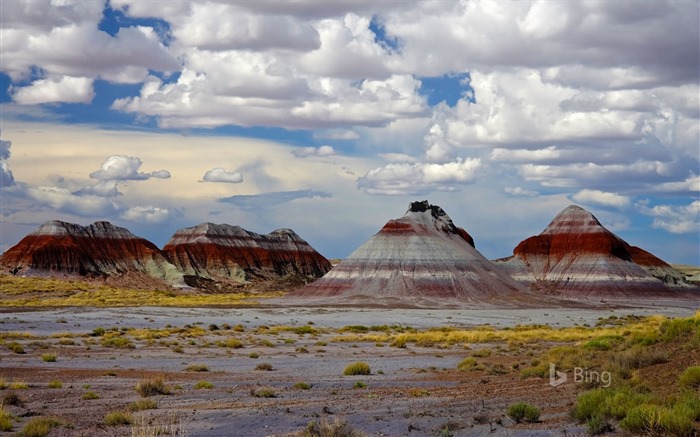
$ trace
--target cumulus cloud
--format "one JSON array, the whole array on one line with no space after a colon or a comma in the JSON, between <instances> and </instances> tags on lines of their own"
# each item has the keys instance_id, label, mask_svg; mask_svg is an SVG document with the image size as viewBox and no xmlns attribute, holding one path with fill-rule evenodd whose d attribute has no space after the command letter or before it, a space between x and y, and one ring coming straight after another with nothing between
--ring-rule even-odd
<instances>
[{"instance_id":1,"label":"cumulus cloud","mask_svg":"<svg viewBox=\"0 0 700 437\"><path fill-rule=\"evenodd\" d=\"M630 202L629 197L613 193L596 190L584 189L571 196L571 199L579 203L586 204L592 204L610 207L621 208L629 206Z\"/></svg>"},{"instance_id":2,"label":"cumulus cloud","mask_svg":"<svg viewBox=\"0 0 700 437\"><path fill-rule=\"evenodd\" d=\"M240 183L243 182L243 176L241 172L232 172L226 171L224 168L218 167L207 171L203 177L203 181L208 182L236 183Z\"/></svg>"},{"instance_id":3,"label":"cumulus cloud","mask_svg":"<svg viewBox=\"0 0 700 437\"><path fill-rule=\"evenodd\" d=\"M118 204L104 197L91 195L77 195L64 188L46 186L28 187L25 193L32 199L40 205L46 206L58 211L84 217L109 216L119 211L120 208Z\"/></svg>"},{"instance_id":4,"label":"cumulus cloud","mask_svg":"<svg viewBox=\"0 0 700 437\"><path fill-rule=\"evenodd\" d=\"M651 191L658 192L696 192L694 193L700 192L700 176L696 175L691 175L686 179L682 181L674 182L669 182L663 183L653 187Z\"/></svg>"},{"instance_id":5,"label":"cumulus cloud","mask_svg":"<svg viewBox=\"0 0 700 437\"><path fill-rule=\"evenodd\" d=\"M306 190L270 192L253 195L236 195L220 199L218 201L230 204L240 208L253 210L258 209L263 209L277 206L289 202L300 199L329 198L333 195L327 192L306 189Z\"/></svg>"},{"instance_id":6,"label":"cumulus cloud","mask_svg":"<svg viewBox=\"0 0 700 437\"><path fill-rule=\"evenodd\" d=\"M124 210L120 215L121 218L125 220L137 222L154 223L161 223L166 221L172 217L180 215L180 211L171 209L151 206L136 206Z\"/></svg>"},{"instance_id":7,"label":"cumulus cloud","mask_svg":"<svg viewBox=\"0 0 700 437\"><path fill-rule=\"evenodd\" d=\"M31 85L23 87L15 87L11 89L11 94L14 101L20 104L29 105L48 103L90 103L94 97L93 78L62 76L60 77L53 77L34 81Z\"/></svg>"},{"instance_id":8,"label":"cumulus cloud","mask_svg":"<svg viewBox=\"0 0 700 437\"><path fill-rule=\"evenodd\" d=\"M640 202L636 204L638 210L643 214L653 217L653 227L667 231L674 234L696 233L700 231L700 200L696 200L687 205L675 206L677 205L658 205L650 207L644 203Z\"/></svg>"},{"instance_id":9,"label":"cumulus cloud","mask_svg":"<svg viewBox=\"0 0 700 437\"><path fill-rule=\"evenodd\" d=\"M5 140L0 139L0 160L6 160L10 158L10 154L11 154L10 150L11 146L11 141Z\"/></svg>"},{"instance_id":10,"label":"cumulus cloud","mask_svg":"<svg viewBox=\"0 0 700 437\"><path fill-rule=\"evenodd\" d=\"M102 197L115 197L121 194L118 190L117 185L117 181L111 180L103 180L94 185L90 185L86 186L79 190L73 193L74 194L79 196L86 195L92 195Z\"/></svg>"},{"instance_id":11,"label":"cumulus cloud","mask_svg":"<svg viewBox=\"0 0 700 437\"><path fill-rule=\"evenodd\" d=\"M315 156L330 156L336 153L333 147L328 145L324 145L319 147L303 147L292 150L292 154L297 157L302 158L310 157Z\"/></svg>"},{"instance_id":12,"label":"cumulus cloud","mask_svg":"<svg viewBox=\"0 0 700 437\"><path fill-rule=\"evenodd\" d=\"M0 164L0 187L7 187L14 186L15 182L14 177L12 172L9 168L7 162L1 159Z\"/></svg>"},{"instance_id":13,"label":"cumulus cloud","mask_svg":"<svg viewBox=\"0 0 700 437\"><path fill-rule=\"evenodd\" d=\"M166 170L160 170L149 173L143 173L138 171L143 162L137 157L121 155L112 155L105 160L97 171L90 173L91 178L107 181L126 180L143 180L151 178L155 178L166 179L171 177L170 173Z\"/></svg>"},{"instance_id":14,"label":"cumulus cloud","mask_svg":"<svg viewBox=\"0 0 700 437\"><path fill-rule=\"evenodd\" d=\"M476 158L463 159L459 158L454 161L442 164L436 163L391 163L385 166L371 170L364 176L358 179L358 187L363 189L370 194L400 195L405 194L420 194L435 191L449 191L454 190L456 185L472 183L475 179L477 172L482 165L480 159Z\"/></svg>"}]
</instances>

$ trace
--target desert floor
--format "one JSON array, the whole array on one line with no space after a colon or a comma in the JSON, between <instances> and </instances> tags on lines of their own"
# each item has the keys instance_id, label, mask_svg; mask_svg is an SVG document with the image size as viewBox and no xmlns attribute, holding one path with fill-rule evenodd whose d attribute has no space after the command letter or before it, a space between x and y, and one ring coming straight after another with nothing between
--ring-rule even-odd
<instances>
[{"instance_id":1,"label":"desert floor","mask_svg":"<svg viewBox=\"0 0 700 437\"><path fill-rule=\"evenodd\" d=\"M162 307L26 309L0 309L0 332L4 346L0 346L0 377L7 386L0 394L17 393L21 402L6 407L15 418L14 433L35 416L54 416L64 424L51 431L50 436L109 436L152 435L157 427L166 435L209 436L284 436L304 429L310 421L342 419L370 436L567 436L586 435L585 428L569 416L577 395L585 387L573 381L553 388L546 377L522 378L519 370L531 365L556 343L546 340L525 342L482 339L474 342L411 342L404 344L381 337L391 333L393 339L402 332L434 332L464 329L511 329L519 325L544 324L555 329L595 324L602 318L661 314L671 317L691 317L699 307L697 301L678 304L659 302L635 308L502 310L457 309L451 310L319 308L166 308ZM157 403L157 408L130 412L132 425L107 426L104 416L113 411L127 412L133 402L143 399L134 388L143 379L163 379L169 393L147 397ZM516 423L505 414L508 406L521 400L538 406L542 413L538 423ZM682 367L700 362L700 351L688 354L673 354L666 366ZM345 366L362 360L372 367L369 375L343 376ZM479 364L470 371L457 370L459 362L473 356ZM199 381L211 382L211 388L195 388ZM61 388L49 388L50 381L60 381ZM186 370L191 365L199 365L201 371ZM10 349L18 343L24 354Z\"/></svg>"}]
</instances>

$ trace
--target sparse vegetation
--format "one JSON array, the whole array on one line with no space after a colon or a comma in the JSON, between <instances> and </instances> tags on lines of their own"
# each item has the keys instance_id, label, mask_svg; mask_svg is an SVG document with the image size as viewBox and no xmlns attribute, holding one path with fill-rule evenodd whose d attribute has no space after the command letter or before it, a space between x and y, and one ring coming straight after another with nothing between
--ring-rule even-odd
<instances>
[{"instance_id":1,"label":"sparse vegetation","mask_svg":"<svg viewBox=\"0 0 700 437\"><path fill-rule=\"evenodd\" d=\"M107 426L111 426L130 425L133 421L132 417L129 413L120 411L115 411L108 413L105 417L105 423Z\"/></svg>"},{"instance_id":2,"label":"sparse vegetation","mask_svg":"<svg viewBox=\"0 0 700 437\"><path fill-rule=\"evenodd\" d=\"M136 412L146 410L157 409L158 405L157 401L149 399L140 399L133 402L129 405L129 412Z\"/></svg>"},{"instance_id":3,"label":"sparse vegetation","mask_svg":"<svg viewBox=\"0 0 700 437\"><path fill-rule=\"evenodd\" d=\"M458 363L457 369L462 371L471 370L475 369L477 362L475 358L471 357L463 359L459 364Z\"/></svg>"},{"instance_id":4,"label":"sparse vegetation","mask_svg":"<svg viewBox=\"0 0 700 437\"><path fill-rule=\"evenodd\" d=\"M56 362L57 360L57 356L53 354L43 354L41 358L42 358L42 361L47 362Z\"/></svg>"},{"instance_id":5,"label":"sparse vegetation","mask_svg":"<svg viewBox=\"0 0 700 437\"><path fill-rule=\"evenodd\" d=\"M308 390L312 388L313 387L312 384L311 384L304 382L298 382L293 385L293 388L303 390Z\"/></svg>"},{"instance_id":6,"label":"sparse vegetation","mask_svg":"<svg viewBox=\"0 0 700 437\"><path fill-rule=\"evenodd\" d=\"M363 381L356 381L353 386L354 389L365 389L367 386L367 384Z\"/></svg>"},{"instance_id":7,"label":"sparse vegetation","mask_svg":"<svg viewBox=\"0 0 700 437\"><path fill-rule=\"evenodd\" d=\"M261 388L256 390L254 389L251 390L251 395L255 397L262 398L272 398L276 397L276 395L275 391L271 388Z\"/></svg>"},{"instance_id":8,"label":"sparse vegetation","mask_svg":"<svg viewBox=\"0 0 700 437\"><path fill-rule=\"evenodd\" d=\"M12 431L13 427L13 416L7 411L5 407L5 402L0 405L0 431L7 432Z\"/></svg>"},{"instance_id":9,"label":"sparse vegetation","mask_svg":"<svg viewBox=\"0 0 700 437\"><path fill-rule=\"evenodd\" d=\"M57 389L59 389L63 387L63 385L61 381L59 380L53 380L48 383L48 388Z\"/></svg>"},{"instance_id":10,"label":"sparse vegetation","mask_svg":"<svg viewBox=\"0 0 700 437\"><path fill-rule=\"evenodd\" d=\"M475 357L482 358L491 356L493 350L489 349L480 349L473 352L472 351L472 356Z\"/></svg>"},{"instance_id":11,"label":"sparse vegetation","mask_svg":"<svg viewBox=\"0 0 700 437\"><path fill-rule=\"evenodd\" d=\"M194 389L196 390L203 389L213 389L214 386L212 382L202 380L200 381L199 381L194 385Z\"/></svg>"},{"instance_id":12,"label":"sparse vegetation","mask_svg":"<svg viewBox=\"0 0 700 437\"><path fill-rule=\"evenodd\" d=\"M258 352L252 352L248 354L248 356L249 358L256 359L260 356Z\"/></svg>"},{"instance_id":13,"label":"sparse vegetation","mask_svg":"<svg viewBox=\"0 0 700 437\"><path fill-rule=\"evenodd\" d=\"M108 337L104 336L100 343L103 347L123 349L133 349L136 347L131 340L125 337L118 336L116 337Z\"/></svg>"},{"instance_id":14,"label":"sparse vegetation","mask_svg":"<svg viewBox=\"0 0 700 437\"><path fill-rule=\"evenodd\" d=\"M350 364L345 367L343 374L347 376L356 375L370 375L372 371L368 363L362 362L356 362Z\"/></svg>"},{"instance_id":15,"label":"sparse vegetation","mask_svg":"<svg viewBox=\"0 0 700 437\"><path fill-rule=\"evenodd\" d=\"M88 391L84 393L82 397L83 400L94 400L99 399L99 397L95 392L91 391Z\"/></svg>"},{"instance_id":16,"label":"sparse vegetation","mask_svg":"<svg viewBox=\"0 0 700 437\"><path fill-rule=\"evenodd\" d=\"M679 378L679 383L682 387L686 387L692 389L696 389L700 387L700 366L692 366L685 369Z\"/></svg>"},{"instance_id":17,"label":"sparse vegetation","mask_svg":"<svg viewBox=\"0 0 700 437\"><path fill-rule=\"evenodd\" d=\"M36 417L27 422L18 436L21 437L46 437L52 429L66 425L64 421L51 417Z\"/></svg>"},{"instance_id":18,"label":"sparse vegetation","mask_svg":"<svg viewBox=\"0 0 700 437\"><path fill-rule=\"evenodd\" d=\"M7 392L3 397L2 402L0 402L0 405L8 406L20 406L24 405L22 400L16 393L12 392Z\"/></svg>"},{"instance_id":19,"label":"sparse vegetation","mask_svg":"<svg viewBox=\"0 0 700 437\"><path fill-rule=\"evenodd\" d=\"M537 422L540 416L540 412L539 408L527 403L523 402L519 402L509 406L507 410L507 415L517 423L523 422Z\"/></svg>"},{"instance_id":20,"label":"sparse vegetation","mask_svg":"<svg viewBox=\"0 0 700 437\"><path fill-rule=\"evenodd\" d=\"M208 372L209 370L208 366L205 364L192 364L188 366L187 366L185 370L191 372Z\"/></svg>"},{"instance_id":21,"label":"sparse vegetation","mask_svg":"<svg viewBox=\"0 0 700 437\"><path fill-rule=\"evenodd\" d=\"M332 423L324 419L319 422L315 421L310 422L307 426L306 429L299 434L300 437L365 437L366 435L362 432L355 429L344 420L337 418Z\"/></svg>"},{"instance_id":22,"label":"sparse vegetation","mask_svg":"<svg viewBox=\"0 0 700 437\"><path fill-rule=\"evenodd\" d=\"M274 369L273 365L267 362L265 362L258 364L255 368L255 370L260 371L270 371L274 370Z\"/></svg>"},{"instance_id":23,"label":"sparse vegetation","mask_svg":"<svg viewBox=\"0 0 700 437\"><path fill-rule=\"evenodd\" d=\"M26 382L20 381L13 381L15 382L11 382L8 386L9 389L14 390L24 390L29 388L29 386Z\"/></svg>"},{"instance_id":24,"label":"sparse vegetation","mask_svg":"<svg viewBox=\"0 0 700 437\"><path fill-rule=\"evenodd\" d=\"M141 396L146 397L158 395L166 395L170 394L170 390L165 386L163 379L159 378L151 379L145 379L141 381L136 385L135 389Z\"/></svg>"}]
</instances>

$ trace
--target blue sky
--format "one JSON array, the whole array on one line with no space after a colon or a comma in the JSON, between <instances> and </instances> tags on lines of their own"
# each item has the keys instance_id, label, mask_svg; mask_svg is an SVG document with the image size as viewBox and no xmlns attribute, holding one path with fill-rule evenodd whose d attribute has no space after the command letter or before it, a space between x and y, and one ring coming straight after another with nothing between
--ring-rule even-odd
<instances>
[{"instance_id":1,"label":"blue sky","mask_svg":"<svg viewBox=\"0 0 700 437\"><path fill-rule=\"evenodd\" d=\"M495 258L509 255L520 240L540 232L559 211L573 202L584 207L620 236L668 261L700 265L700 198L699 7L697 2L484 2L267 2L29 1L13 0L0 4L0 162L2 166L0 250L6 250L46 220L59 219L83 224L107 219L161 245L178 229L207 221L236 224L260 233L289 226L328 257L345 257L390 219L401 216L411 200L427 199L442 206L455 222L472 234L484 256Z\"/></svg>"}]
</instances>

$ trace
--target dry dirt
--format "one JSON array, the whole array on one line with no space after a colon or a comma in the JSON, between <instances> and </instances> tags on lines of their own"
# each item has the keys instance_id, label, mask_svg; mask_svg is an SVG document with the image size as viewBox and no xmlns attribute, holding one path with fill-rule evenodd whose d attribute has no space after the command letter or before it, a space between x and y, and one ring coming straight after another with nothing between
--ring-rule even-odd
<instances>
[{"instance_id":1,"label":"dry dirt","mask_svg":"<svg viewBox=\"0 0 700 437\"><path fill-rule=\"evenodd\" d=\"M654 306L645 308L606 310L488 310L284 309L197 309L141 308L98 309L75 308L41 311L3 311L0 315L0 331L28 333L37 338L5 339L20 343L27 353L20 355L0 346L0 376L7 383L24 380L30 388L16 391L24 405L7 407L17 418L15 432L33 416L56 416L72 425L55 429L49 436L132 436L132 426L105 426L104 415L115 410L127 411L129 404L141 398L133 388L143 378L163 378L173 393L154 397L159 408L132 414L139 422L174 426L190 436L282 436L303 429L312 420L341 417L370 436L569 436L586 435L583 427L568 418L579 388L573 381L555 388L540 378L521 379L512 365L527 363L547 348L544 344L513 348L504 343L448 347L440 346L420 347L410 343L405 349L372 342L343 343L332 340L338 333L301 334L293 332L263 333L257 328L278 325L338 328L347 325L401 325L419 328L482 325L511 326L518 323L543 323L562 326L589 323L610 315L663 313L672 316L691 316L697 307ZM134 349L117 349L100 346L98 337L85 337L95 328L164 328L168 325L203 327L207 335L191 339L173 335L166 338L134 341ZM508 405L520 401L532 403L543 411L539 424L516 424L504 414ZM494 353L479 360L488 370L458 371L456 365L476 350L489 348ZM345 365L360 360L371 365L371 376L342 376ZM243 342L243 348L223 347L215 343L234 336ZM275 398L258 398L250 393L261 388L272 388ZM208 372L185 371L190 364L206 364ZM213 389L195 389L196 382L203 380L213 383ZM59 344L59 332L72 337L74 344ZM224 324L244 326L245 332L222 329ZM272 371L254 370L261 362L272 364ZM43 362L42 354L56 354L57 362ZM293 388L298 381L313 385L309 390ZM83 394L92 390L100 399L84 400ZM51 380L62 381L62 388L47 388ZM360 380L366 384L366 388L354 388ZM211 323L222 330L209 331ZM257 351L259 358L248 356Z\"/></svg>"}]
</instances>

